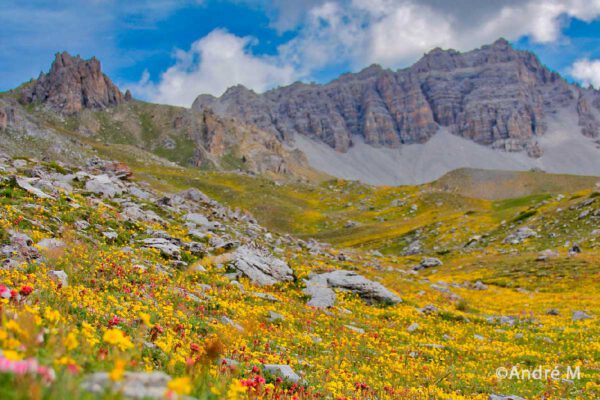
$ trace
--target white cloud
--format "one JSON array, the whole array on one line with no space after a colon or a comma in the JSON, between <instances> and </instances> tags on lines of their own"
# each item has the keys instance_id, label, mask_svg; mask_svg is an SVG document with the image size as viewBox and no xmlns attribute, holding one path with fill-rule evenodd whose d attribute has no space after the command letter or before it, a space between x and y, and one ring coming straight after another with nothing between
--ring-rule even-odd
<instances>
[{"instance_id":1,"label":"white cloud","mask_svg":"<svg viewBox=\"0 0 600 400\"><path fill-rule=\"evenodd\" d=\"M159 82L155 84L150 82L148 72L144 73L140 82L131 88L134 93L159 103L189 106L199 94L205 93L220 95L231 85L240 84L260 92L279 84L289 84L298 76L295 69L276 58L267 56L256 56L252 54L251 49L253 39L249 37L239 37L221 29L217 29L199 40L193 43L189 51L177 50L175 54L175 64L165 71L161 76Z\"/></svg>"},{"instance_id":2,"label":"white cloud","mask_svg":"<svg viewBox=\"0 0 600 400\"><path fill-rule=\"evenodd\" d=\"M585 86L591 85L597 89L600 89L600 60L580 59L573 63L573 65L569 68L568 73L574 78L579 81Z\"/></svg>"},{"instance_id":3,"label":"white cloud","mask_svg":"<svg viewBox=\"0 0 600 400\"><path fill-rule=\"evenodd\" d=\"M571 17L590 22L600 16L600 0L507 0L488 2L477 0L327 0L312 0L301 2L286 0L274 0L267 6L259 0L244 0L264 8L275 18L270 23L280 31L291 30L296 33L293 38L278 47L276 55L270 57L253 54L251 50L251 39L237 37L220 29L194 43L188 52L179 52L175 65L167 70L156 85L147 82L142 86L150 100L187 105L200 93L220 94L229 86L241 83L259 92L277 85L288 83L295 79L310 79L323 70L334 70L340 66L358 70L372 63L377 63L393 68L408 66L433 47L452 48L462 51L469 50L494 41L500 37L513 41L527 35L533 42L543 44L553 43L560 39L562 30Z\"/></svg>"}]
</instances>

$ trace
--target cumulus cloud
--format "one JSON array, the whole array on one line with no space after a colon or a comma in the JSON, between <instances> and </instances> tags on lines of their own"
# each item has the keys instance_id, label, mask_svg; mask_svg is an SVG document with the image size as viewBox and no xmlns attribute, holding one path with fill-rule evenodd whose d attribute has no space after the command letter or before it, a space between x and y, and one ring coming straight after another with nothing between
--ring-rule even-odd
<instances>
[{"instance_id":1,"label":"cumulus cloud","mask_svg":"<svg viewBox=\"0 0 600 400\"><path fill-rule=\"evenodd\" d=\"M492 42L500 37L515 40L527 35L536 43L548 43L559 39L562 27L571 18L590 21L600 16L600 0L584 1L579 0L513 1L484 2L469 0L459 0L451 2L435 0L427 0L416 2L409 0L329 0L305 10L303 25L297 38L293 39L285 49L293 48L297 53L295 58L311 60L304 55L314 53L317 48L319 54L328 54L337 62L344 58L353 68L359 68L374 62L390 67L405 66L414 61L425 52L435 47L454 48L458 50L467 50ZM315 65L323 64L320 58Z\"/></svg>"},{"instance_id":2,"label":"cumulus cloud","mask_svg":"<svg viewBox=\"0 0 600 400\"><path fill-rule=\"evenodd\" d=\"M151 83L149 74L145 72L140 82L131 88L133 92L155 102L186 106L190 106L198 94L206 93L220 96L230 85L241 84L260 92L265 90L274 85L291 83L297 76L296 70L292 66L282 63L278 58L267 56L256 56L252 54L251 49L254 39L247 37L239 37L221 29L217 29L201 39L193 43L188 51L180 50L175 51L175 64L169 68L161 75L158 83Z\"/></svg>"},{"instance_id":3,"label":"cumulus cloud","mask_svg":"<svg viewBox=\"0 0 600 400\"><path fill-rule=\"evenodd\" d=\"M569 68L568 73L574 78L579 81L585 86L592 85L595 89L600 89L600 60L579 59Z\"/></svg>"},{"instance_id":4,"label":"cumulus cloud","mask_svg":"<svg viewBox=\"0 0 600 400\"><path fill-rule=\"evenodd\" d=\"M218 95L227 87L240 83L258 92L297 79L310 79L321 71L343 68L358 70L372 63L394 68L408 66L434 47L450 48L465 51L490 43L501 37L514 41L526 36L534 43L544 44L552 43L560 39L562 30L571 17L590 22L600 16L600 0L507 0L488 2L477 0L349 0L309 0L302 2L287 0L273 0L265 6L265 2L254 0L242 0L266 9L272 17L271 25L277 30L294 32L292 38L278 47L276 55L270 56L252 54L252 39L238 37L219 29L194 43L188 52L178 52L174 66L168 69L155 85L145 80L140 87L150 100L175 104L189 105L198 94L207 93Z\"/></svg>"}]
</instances>

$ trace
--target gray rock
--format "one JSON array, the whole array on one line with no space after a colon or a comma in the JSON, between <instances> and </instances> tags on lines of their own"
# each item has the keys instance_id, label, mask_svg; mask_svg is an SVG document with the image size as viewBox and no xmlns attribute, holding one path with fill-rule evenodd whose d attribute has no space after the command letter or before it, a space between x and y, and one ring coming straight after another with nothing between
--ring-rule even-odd
<instances>
[{"instance_id":1,"label":"gray rock","mask_svg":"<svg viewBox=\"0 0 600 400\"><path fill-rule=\"evenodd\" d=\"M525 400L524 398L514 395L499 395L491 394L488 398L488 400Z\"/></svg>"},{"instance_id":2,"label":"gray rock","mask_svg":"<svg viewBox=\"0 0 600 400\"><path fill-rule=\"evenodd\" d=\"M108 198L112 198L118 195L121 195L124 191L120 183L111 179L108 175L104 174L102 175L97 175L93 176L86 182L85 186L85 190L92 193L98 194L104 197Z\"/></svg>"},{"instance_id":3,"label":"gray rock","mask_svg":"<svg viewBox=\"0 0 600 400\"><path fill-rule=\"evenodd\" d=\"M312 278L304 282L306 283L306 287L302 292L311 298L307 303L308 306L319 308L327 308L332 307L335 303L336 299L336 295L334 291L330 288L328 283L326 279L320 279Z\"/></svg>"},{"instance_id":4,"label":"gray rock","mask_svg":"<svg viewBox=\"0 0 600 400\"><path fill-rule=\"evenodd\" d=\"M143 210L136 205L129 205L123 209L121 214L130 220L139 221L150 222L154 222L162 224L165 224L165 221L152 210Z\"/></svg>"},{"instance_id":5,"label":"gray rock","mask_svg":"<svg viewBox=\"0 0 600 400\"><path fill-rule=\"evenodd\" d=\"M273 302L279 302L280 300L276 298L276 297L272 295L267 293L253 292L253 296L261 299Z\"/></svg>"},{"instance_id":6,"label":"gray rock","mask_svg":"<svg viewBox=\"0 0 600 400\"><path fill-rule=\"evenodd\" d=\"M54 280L56 282L62 286L60 287L67 287L68 285L68 276L64 271L60 270L52 270L47 273L50 279Z\"/></svg>"},{"instance_id":7,"label":"gray rock","mask_svg":"<svg viewBox=\"0 0 600 400\"><path fill-rule=\"evenodd\" d=\"M363 334L365 333L365 330L352 325L344 325L344 327L356 333Z\"/></svg>"},{"instance_id":8,"label":"gray rock","mask_svg":"<svg viewBox=\"0 0 600 400\"><path fill-rule=\"evenodd\" d=\"M38 242L37 246L44 249L49 250L61 248L66 246L65 242L59 239L51 238L49 239L43 239L39 242Z\"/></svg>"},{"instance_id":9,"label":"gray rock","mask_svg":"<svg viewBox=\"0 0 600 400\"><path fill-rule=\"evenodd\" d=\"M559 253L556 251L549 249L547 249L539 253L536 259L538 261L545 261L551 258L555 258L559 257Z\"/></svg>"},{"instance_id":10,"label":"gray rock","mask_svg":"<svg viewBox=\"0 0 600 400\"><path fill-rule=\"evenodd\" d=\"M418 239L411 242L408 247L403 253L405 255L413 255L418 254L422 252L422 246L421 242Z\"/></svg>"},{"instance_id":11,"label":"gray rock","mask_svg":"<svg viewBox=\"0 0 600 400\"><path fill-rule=\"evenodd\" d=\"M198 213L190 213L185 215L184 215L183 219L186 221L190 222L198 226L209 228L211 228L215 225L209 221L206 216L203 215Z\"/></svg>"},{"instance_id":12,"label":"gray rock","mask_svg":"<svg viewBox=\"0 0 600 400\"><path fill-rule=\"evenodd\" d=\"M415 322L416 323L412 323L407 329L408 332L411 333L412 333L419 329L419 324Z\"/></svg>"},{"instance_id":13,"label":"gray rock","mask_svg":"<svg viewBox=\"0 0 600 400\"><path fill-rule=\"evenodd\" d=\"M194 201L194 202L211 203L212 201L209 197L199 190L195 188L191 188L178 193L180 194L178 195L187 200Z\"/></svg>"},{"instance_id":14,"label":"gray rock","mask_svg":"<svg viewBox=\"0 0 600 400\"><path fill-rule=\"evenodd\" d=\"M81 230L85 230L89 228L90 226L90 225L87 221L81 220L74 222L76 229Z\"/></svg>"},{"instance_id":15,"label":"gray rock","mask_svg":"<svg viewBox=\"0 0 600 400\"><path fill-rule=\"evenodd\" d=\"M88 375L81 384L83 390L100 395L108 391L114 393L122 393L123 397L133 399L163 399L167 390L167 384L172 380L170 376L162 372L156 371L152 372L125 372L122 380L118 381L111 380L107 372L98 372ZM175 399L180 398L176 396Z\"/></svg>"},{"instance_id":16,"label":"gray rock","mask_svg":"<svg viewBox=\"0 0 600 400\"><path fill-rule=\"evenodd\" d=\"M280 375L284 379L289 381L293 383L298 383L301 379L301 377L293 371L293 370L289 365L271 364L265 364L264 369L270 373Z\"/></svg>"},{"instance_id":17,"label":"gray rock","mask_svg":"<svg viewBox=\"0 0 600 400\"><path fill-rule=\"evenodd\" d=\"M430 314L434 314L438 312L439 311L437 307L436 306L432 304L429 304L425 306L425 307L417 309L418 312L429 315Z\"/></svg>"},{"instance_id":18,"label":"gray rock","mask_svg":"<svg viewBox=\"0 0 600 400\"><path fill-rule=\"evenodd\" d=\"M117 239L118 235L118 233L113 231L104 231L106 232L102 232L102 234L107 240L111 241Z\"/></svg>"},{"instance_id":19,"label":"gray rock","mask_svg":"<svg viewBox=\"0 0 600 400\"><path fill-rule=\"evenodd\" d=\"M202 230L198 229L192 229L188 230L188 235L196 239L201 240L205 239L208 235L208 233Z\"/></svg>"},{"instance_id":20,"label":"gray rock","mask_svg":"<svg viewBox=\"0 0 600 400\"><path fill-rule=\"evenodd\" d=\"M525 239L533 237L537 237L539 236L537 232L528 227L521 227L511 234L504 239L504 243L511 244L518 244L522 243Z\"/></svg>"},{"instance_id":21,"label":"gray rock","mask_svg":"<svg viewBox=\"0 0 600 400\"><path fill-rule=\"evenodd\" d=\"M280 321L284 321L285 319L286 318L282 315L278 313L273 311L269 311L269 316L268 320L271 322Z\"/></svg>"},{"instance_id":22,"label":"gray rock","mask_svg":"<svg viewBox=\"0 0 600 400\"><path fill-rule=\"evenodd\" d=\"M37 248L33 247L33 240L28 236L24 234L14 231L10 231L10 246L5 246L2 248L2 252L5 256L10 257L14 255L27 259L34 259L39 257L39 253Z\"/></svg>"},{"instance_id":23,"label":"gray rock","mask_svg":"<svg viewBox=\"0 0 600 400\"><path fill-rule=\"evenodd\" d=\"M573 312L572 319L573 321L577 321L590 319L594 318L586 312L579 310Z\"/></svg>"},{"instance_id":24,"label":"gray rock","mask_svg":"<svg viewBox=\"0 0 600 400\"><path fill-rule=\"evenodd\" d=\"M435 267L443 265L442 261L436 258L430 257L424 257L419 264L412 269L414 270L418 270Z\"/></svg>"},{"instance_id":25,"label":"gray rock","mask_svg":"<svg viewBox=\"0 0 600 400\"><path fill-rule=\"evenodd\" d=\"M383 303L396 304L402 301L400 297L390 291L379 283L370 280L352 271L341 270L337 270L332 272L316 275L311 275L306 282L306 287L303 292L312 298L307 304L314 307L323 308L331 307L335 302L335 293L332 288L347 290L357 294L366 301L372 303Z\"/></svg>"},{"instance_id":26,"label":"gray rock","mask_svg":"<svg viewBox=\"0 0 600 400\"><path fill-rule=\"evenodd\" d=\"M21 188L39 198L48 199L54 199L54 197L31 185L30 182L36 181L33 179L29 179L17 177L15 179L16 184Z\"/></svg>"},{"instance_id":27,"label":"gray rock","mask_svg":"<svg viewBox=\"0 0 600 400\"><path fill-rule=\"evenodd\" d=\"M265 251L247 246L241 246L233 253L231 266L249 278L252 283L262 286L272 285L276 283L285 282L294 280L293 272L286 262L271 255Z\"/></svg>"},{"instance_id":28,"label":"gray rock","mask_svg":"<svg viewBox=\"0 0 600 400\"><path fill-rule=\"evenodd\" d=\"M221 322L226 325L232 326L232 327L241 332L245 331L244 330L244 328L240 325L228 317L226 316L222 316L221 318Z\"/></svg>"},{"instance_id":29,"label":"gray rock","mask_svg":"<svg viewBox=\"0 0 600 400\"><path fill-rule=\"evenodd\" d=\"M152 198L151 194L134 185L132 185L127 188L127 190L131 195L141 199L147 200Z\"/></svg>"},{"instance_id":30,"label":"gray rock","mask_svg":"<svg viewBox=\"0 0 600 400\"><path fill-rule=\"evenodd\" d=\"M140 241L144 247L149 248L153 248L158 250L165 256L169 258L178 259L180 256L180 247L174 244L167 239L163 238L148 238Z\"/></svg>"},{"instance_id":31,"label":"gray rock","mask_svg":"<svg viewBox=\"0 0 600 400\"><path fill-rule=\"evenodd\" d=\"M474 285L473 284L473 289L478 290L487 290L488 288L489 287L480 281L476 281Z\"/></svg>"}]
</instances>

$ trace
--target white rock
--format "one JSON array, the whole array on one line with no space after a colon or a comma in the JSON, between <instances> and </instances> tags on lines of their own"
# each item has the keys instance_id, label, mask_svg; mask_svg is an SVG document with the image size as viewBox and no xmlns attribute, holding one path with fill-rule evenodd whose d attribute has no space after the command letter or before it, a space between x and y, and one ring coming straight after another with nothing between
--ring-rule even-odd
<instances>
[{"instance_id":1,"label":"white rock","mask_svg":"<svg viewBox=\"0 0 600 400\"><path fill-rule=\"evenodd\" d=\"M65 242L59 239L52 238L48 239L49 238L45 239L42 239L39 243L38 241L37 246L43 249L50 250L65 247Z\"/></svg>"},{"instance_id":2,"label":"white rock","mask_svg":"<svg viewBox=\"0 0 600 400\"><path fill-rule=\"evenodd\" d=\"M52 270L47 273L50 278L61 285L63 287L67 287L68 285L68 276L64 271L60 270Z\"/></svg>"},{"instance_id":3,"label":"white rock","mask_svg":"<svg viewBox=\"0 0 600 400\"><path fill-rule=\"evenodd\" d=\"M104 197L111 198L122 194L124 191L120 182L113 181L108 175L102 174L104 175L99 175L93 176L86 182L85 187L86 191L101 195Z\"/></svg>"},{"instance_id":4,"label":"white rock","mask_svg":"<svg viewBox=\"0 0 600 400\"><path fill-rule=\"evenodd\" d=\"M24 178L17 177L15 180L18 186L22 188L24 190L36 196L37 197L47 199L54 199L54 197L50 195L46 194L46 193L39 189L34 187L29 183L33 181L34 180Z\"/></svg>"},{"instance_id":5,"label":"white rock","mask_svg":"<svg viewBox=\"0 0 600 400\"><path fill-rule=\"evenodd\" d=\"M301 379L301 377L293 371L293 370L289 365L269 364L265 364L264 367L265 370L271 373L280 375L283 378L293 383L298 383Z\"/></svg>"},{"instance_id":6,"label":"white rock","mask_svg":"<svg viewBox=\"0 0 600 400\"><path fill-rule=\"evenodd\" d=\"M293 272L286 262L271 255L264 251L246 246L241 246L233 253L232 258L231 266L249 278L252 283L263 286L270 285L281 282L291 281L294 279Z\"/></svg>"}]
</instances>

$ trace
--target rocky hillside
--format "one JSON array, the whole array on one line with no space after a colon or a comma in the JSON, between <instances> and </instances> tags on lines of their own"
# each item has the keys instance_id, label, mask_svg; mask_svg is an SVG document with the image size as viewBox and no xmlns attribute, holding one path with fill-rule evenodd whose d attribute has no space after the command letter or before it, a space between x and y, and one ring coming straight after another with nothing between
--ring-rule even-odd
<instances>
[{"instance_id":1,"label":"rocky hillside","mask_svg":"<svg viewBox=\"0 0 600 400\"><path fill-rule=\"evenodd\" d=\"M437 133L440 127L445 128L454 135L494 148L512 152L525 151L529 157L539 157L542 153L536 140L547 132L547 117L567 108L576 118L576 125L571 128L588 137L597 138L600 131L600 94L590 89L586 90L568 83L556 73L550 71L531 53L513 49L507 41L501 39L492 44L466 53L449 50L434 49L411 67L397 71L387 70L375 65L355 74L347 74L325 85L299 83L257 94L241 86L231 88L219 99L205 94L198 97L192 107L196 110L211 108L219 115L230 116L268 131L285 141L291 141L295 133L316 139L341 152L347 152L359 136L365 143L375 146L396 148L404 144L424 143Z\"/></svg>"},{"instance_id":2,"label":"rocky hillside","mask_svg":"<svg viewBox=\"0 0 600 400\"><path fill-rule=\"evenodd\" d=\"M131 99L131 95L128 91L124 96L120 91L101 70L100 62L95 58L84 60L78 56L74 57L66 52L57 53L50 70L47 74L42 73L37 80L31 82L21 90L21 98L23 102L28 104L36 102L42 103L55 112L65 115L69 115L79 112L83 109L101 109L120 104Z\"/></svg>"},{"instance_id":3,"label":"rocky hillside","mask_svg":"<svg viewBox=\"0 0 600 400\"><path fill-rule=\"evenodd\" d=\"M88 149L82 144L89 140L113 144L132 145L179 164L214 170L235 170L255 174L264 174L273 178L318 179L322 174L311 169L301 151L287 149L276 137L255 127L238 123L228 118L220 118L210 110L198 112L183 108L147 103L132 99L129 91L123 95L107 76L102 73L99 60L94 59L84 60L64 52L57 54L50 71L10 92L0 95L0 130L4 138L0 147L10 154L21 156L49 152L62 160L76 159Z\"/></svg>"},{"instance_id":4,"label":"rocky hillside","mask_svg":"<svg viewBox=\"0 0 600 400\"><path fill-rule=\"evenodd\" d=\"M258 178L236 175L159 175L149 180L133 165L91 157L81 166L0 155L0 246L3 266L0 270L0 392L5 398L160 399L321 399L325 398L402 399L515 399L543 397L593 399L598 397L597 319L600 314L596 278L599 272L598 192L591 188L565 196L533 197L493 203L421 191L417 188L372 188L349 182L332 182L322 187L295 185L297 201L306 201L304 229L321 228L311 215L318 212L335 221L347 212L338 233L345 232L346 249L265 229L247 212L222 205L193 186L238 179L236 199L245 195L238 182L253 179L256 193L267 191ZM537 364L558 367L563 379L547 381L501 379L494 374L498 366L524 368ZM566 366L580 366L580 377L566 376ZM175 166L155 165L160 174L178 171ZM281 207L281 195L271 191L272 208ZM156 188L165 184L181 187L176 193ZM405 233L389 229L393 222L404 225ZM228 188L215 192L227 197Z\"/></svg>"}]
</instances>

